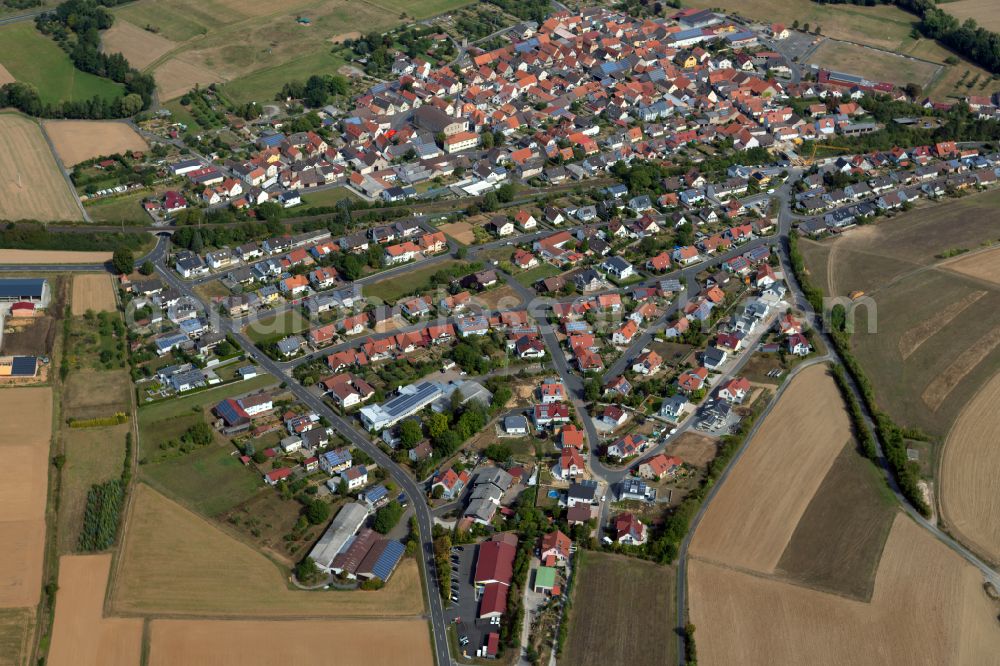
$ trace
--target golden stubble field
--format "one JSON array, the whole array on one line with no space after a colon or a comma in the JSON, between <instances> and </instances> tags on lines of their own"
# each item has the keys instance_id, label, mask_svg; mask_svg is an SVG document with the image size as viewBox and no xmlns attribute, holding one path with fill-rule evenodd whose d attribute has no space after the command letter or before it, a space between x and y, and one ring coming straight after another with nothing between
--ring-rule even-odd
<instances>
[{"instance_id":1,"label":"golden stubble field","mask_svg":"<svg viewBox=\"0 0 1000 666\"><path fill-rule=\"evenodd\" d=\"M63 120L45 121L43 126L65 166L70 167L92 158L135 151L144 152L148 150L148 145L137 132L124 122L113 121Z\"/></svg>"},{"instance_id":2,"label":"golden stubble field","mask_svg":"<svg viewBox=\"0 0 1000 666\"><path fill-rule=\"evenodd\" d=\"M0 117L0 209L0 219L9 220L32 219L42 221L79 221L82 216L74 195L61 174L54 158L45 141L40 128L35 122L16 114L2 113Z\"/></svg>"},{"instance_id":3,"label":"golden stubble field","mask_svg":"<svg viewBox=\"0 0 1000 666\"><path fill-rule=\"evenodd\" d=\"M948 2L946 7L941 7L942 11L958 18L960 23L970 18L974 19L979 26L994 32L1000 31L1000 17L995 0L959 0L955 2Z\"/></svg>"},{"instance_id":4,"label":"golden stubble field","mask_svg":"<svg viewBox=\"0 0 1000 666\"><path fill-rule=\"evenodd\" d=\"M1000 476L1000 410L996 409L1000 401L1000 372L977 393L962 412L947 437L942 454L939 495L944 522L975 550L994 562L1000 562L1000 493L998 487Z\"/></svg>"},{"instance_id":5,"label":"golden stubble field","mask_svg":"<svg viewBox=\"0 0 1000 666\"><path fill-rule=\"evenodd\" d=\"M160 35L153 33L124 20L115 20L113 27L101 34L102 50L107 53L121 52L132 66L140 71L176 47L177 43Z\"/></svg>"},{"instance_id":6,"label":"golden stubble field","mask_svg":"<svg viewBox=\"0 0 1000 666\"><path fill-rule=\"evenodd\" d=\"M708 666L723 665L823 664L828 665L879 664L883 665L944 664L979 666L1000 665L1000 624L996 619L998 607L986 597L979 572L908 518L900 513L893 524L878 570L871 603L852 600L695 559L689 564L690 621L698 627L698 662Z\"/></svg>"},{"instance_id":7,"label":"golden stubble field","mask_svg":"<svg viewBox=\"0 0 1000 666\"><path fill-rule=\"evenodd\" d=\"M96 312L104 311L113 312L117 307L110 274L83 274L74 276L71 303L72 315L83 315L89 310Z\"/></svg>"},{"instance_id":8,"label":"golden stubble field","mask_svg":"<svg viewBox=\"0 0 1000 666\"><path fill-rule=\"evenodd\" d=\"M943 266L949 270L996 285L1000 285L1000 248L992 248L945 262Z\"/></svg>"},{"instance_id":9,"label":"golden stubble field","mask_svg":"<svg viewBox=\"0 0 1000 666\"><path fill-rule=\"evenodd\" d=\"M849 419L838 390L825 365L815 365L804 370L794 379L755 436L753 441L709 506L691 542L691 556L763 572L773 572L800 519L838 454L851 436Z\"/></svg>"},{"instance_id":10,"label":"golden stubble field","mask_svg":"<svg viewBox=\"0 0 1000 666\"><path fill-rule=\"evenodd\" d=\"M0 63L0 85L4 85L6 84L15 82L16 80L4 66Z\"/></svg>"},{"instance_id":11,"label":"golden stubble field","mask_svg":"<svg viewBox=\"0 0 1000 666\"><path fill-rule=\"evenodd\" d=\"M103 263L111 260L112 252L51 251L47 250L28 250L0 249L0 264L12 264L17 265L30 264L90 264Z\"/></svg>"},{"instance_id":12,"label":"golden stubble field","mask_svg":"<svg viewBox=\"0 0 1000 666\"><path fill-rule=\"evenodd\" d=\"M6 416L0 432L0 453L12 468L12 472L0 487L0 608L14 608L32 606L38 603L40 594L45 530L45 514L52 421L52 391L50 386L0 389L0 413Z\"/></svg>"},{"instance_id":13,"label":"golden stubble field","mask_svg":"<svg viewBox=\"0 0 1000 666\"><path fill-rule=\"evenodd\" d=\"M269 666L273 664L327 664L341 666L394 666L401 664L416 666L430 666L434 663L426 620L322 620L274 621L258 620L236 621L202 620L152 620L149 666Z\"/></svg>"},{"instance_id":14,"label":"golden stubble field","mask_svg":"<svg viewBox=\"0 0 1000 666\"><path fill-rule=\"evenodd\" d=\"M112 556L107 555L65 556L60 558L58 599L51 646L46 663L52 666L75 666L85 664L108 666L134 666L139 663L142 647L143 619L103 618L103 605Z\"/></svg>"},{"instance_id":15,"label":"golden stubble field","mask_svg":"<svg viewBox=\"0 0 1000 666\"><path fill-rule=\"evenodd\" d=\"M150 614L170 613L195 616L213 615L278 618L283 616L410 618L425 612L418 568L412 558L405 558L383 590L350 592L303 592L289 589L281 570L253 547L227 534L210 522L160 494L145 484L138 484L111 598L115 612Z\"/></svg>"}]
</instances>

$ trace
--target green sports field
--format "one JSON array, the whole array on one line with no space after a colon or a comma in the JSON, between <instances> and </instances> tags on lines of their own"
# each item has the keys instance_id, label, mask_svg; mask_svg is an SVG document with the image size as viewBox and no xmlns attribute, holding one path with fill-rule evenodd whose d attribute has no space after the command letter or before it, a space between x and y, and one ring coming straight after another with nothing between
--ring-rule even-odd
<instances>
[{"instance_id":1,"label":"green sports field","mask_svg":"<svg viewBox=\"0 0 1000 666\"><path fill-rule=\"evenodd\" d=\"M0 62L17 81L29 83L36 87L43 103L55 103L69 101L89 100L96 95L109 99L117 98L123 91L123 86L112 81L76 70L66 53L59 48L54 41L39 33L31 22L24 21L0 28Z\"/></svg>"}]
</instances>

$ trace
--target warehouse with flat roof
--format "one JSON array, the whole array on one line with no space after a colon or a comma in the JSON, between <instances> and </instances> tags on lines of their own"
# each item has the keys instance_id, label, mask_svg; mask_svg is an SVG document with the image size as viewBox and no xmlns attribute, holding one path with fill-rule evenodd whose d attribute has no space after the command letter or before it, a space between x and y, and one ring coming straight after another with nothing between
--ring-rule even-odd
<instances>
[{"instance_id":1,"label":"warehouse with flat roof","mask_svg":"<svg viewBox=\"0 0 1000 666\"><path fill-rule=\"evenodd\" d=\"M399 395L380 405L372 405L364 407L360 410L360 418L367 429L380 431L394 425L405 418L420 411L433 402L444 393L440 383L427 381L420 382L399 388Z\"/></svg>"},{"instance_id":2,"label":"warehouse with flat roof","mask_svg":"<svg viewBox=\"0 0 1000 666\"><path fill-rule=\"evenodd\" d=\"M12 303L23 301L38 304L43 307L47 305L50 299L49 285L46 279L42 278L0 278L0 303Z\"/></svg>"}]
</instances>

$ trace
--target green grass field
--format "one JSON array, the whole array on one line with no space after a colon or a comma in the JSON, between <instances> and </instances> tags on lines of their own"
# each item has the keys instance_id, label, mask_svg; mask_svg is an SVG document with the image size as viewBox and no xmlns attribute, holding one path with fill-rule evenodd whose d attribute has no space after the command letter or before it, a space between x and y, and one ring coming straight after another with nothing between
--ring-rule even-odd
<instances>
[{"instance_id":1,"label":"green grass field","mask_svg":"<svg viewBox=\"0 0 1000 666\"><path fill-rule=\"evenodd\" d=\"M394 12L406 13L409 17L420 19L448 12L470 4L469 0L419 0L415 2L407 0L376 0L372 3Z\"/></svg>"},{"instance_id":2,"label":"green grass field","mask_svg":"<svg viewBox=\"0 0 1000 666\"><path fill-rule=\"evenodd\" d=\"M135 194L100 200L84 205L87 211L95 223L126 224L147 224L151 222L150 217L142 210L141 203L144 198L151 195L151 191L145 190Z\"/></svg>"},{"instance_id":3,"label":"green grass field","mask_svg":"<svg viewBox=\"0 0 1000 666\"><path fill-rule=\"evenodd\" d=\"M221 88L235 104L257 101L263 103L273 101L275 96L286 82L297 80L305 80L315 73L334 74L346 63L340 56L331 53L328 48L272 67L263 68L228 82Z\"/></svg>"},{"instance_id":4,"label":"green grass field","mask_svg":"<svg viewBox=\"0 0 1000 666\"><path fill-rule=\"evenodd\" d=\"M139 470L143 480L164 494L209 517L225 512L252 497L263 484L259 476L250 469L246 468L233 453L235 449L229 445L214 443L196 450L188 454L159 463L142 465Z\"/></svg>"},{"instance_id":5,"label":"green grass field","mask_svg":"<svg viewBox=\"0 0 1000 666\"><path fill-rule=\"evenodd\" d=\"M308 206L332 206L344 199L360 200L348 187L337 187L303 195L303 203Z\"/></svg>"},{"instance_id":6,"label":"green grass field","mask_svg":"<svg viewBox=\"0 0 1000 666\"><path fill-rule=\"evenodd\" d=\"M309 323L297 309L285 311L275 316L257 321L246 328L246 333L255 343L264 344L278 340L286 336L305 331L309 328Z\"/></svg>"},{"instance_id":7,"label":"green grass field","mask_svg":"<svg viewBox=\"0 0 1000 666\"><path fill-rule=\"evenodd\" d=\"M139 406L139 420L141 428L147 428L158 421L166 421L173 418L193 413L194 408L201 408L222 400L227 397L248 393L275 384L274 378L266 374L242 382L215 387L183 397L166 399L151 404Z\"/></svg>"},{"instance_id":8,"label":"green grass field","mask_svg":"<svg viewBox=\"0 0 1000 666\"><path fill-rule=\"evenodd\" d=\"M66 53L59 48L55 42L37 31L33 23L25 21L0 28L0 63L19 81L32 84L36 87L43 102L56 103L61 101L88 100L96 95L108 99L114 99L120 95L125 87L109 80L76 70Z\"/></svg>"},{"instance_id":9,"label":"green grass field","mask_svg":"<svg viewBox=\"0 0 1000 666\"><path fill-rule=\"evenodd\" d=\"M529 287L538 281L544 279L558 275L562 272L559 268L548 264L544 263L537 267L514 275L515 280L524 286Z\"/></svg>"},{"instance_id":10,"label":"green grass field","mask_svg":"<svg viewBox=\"0 0 1000 666\"><path fill-rule=\"evenodd\" d=\"M399 276L390 278L365 285L362 293L368 298L379 298L386 302L393 303L401 297L430 288L430 277L440 270L447 269L462 263L456 260L440 262L422 268L415 268Z\"/></svg>"}]
</instances>

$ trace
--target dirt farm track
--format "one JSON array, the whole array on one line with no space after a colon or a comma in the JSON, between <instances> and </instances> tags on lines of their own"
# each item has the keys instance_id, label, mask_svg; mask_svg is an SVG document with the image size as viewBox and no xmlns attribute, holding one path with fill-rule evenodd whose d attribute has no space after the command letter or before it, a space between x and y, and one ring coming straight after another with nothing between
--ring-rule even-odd
<instances>
[{"instance_id":1,"label":"dirt farm track","mask_svg":"<svg viewBox=\"0 0 1000 666\"><path fill-rule=\"evenodd\" d=\"M74 196L60 172L55 160L44 139L40 128L35 122L19 115L10 113L0 113L0 207L0 220L11 220L32 219L42 221L59 221L80 220L82 216Z\"/></svg>"},{"instance_id":2,"label":"dirt farm track","mask_svg":"<svg viewBox=\"0 0 1000 666\"><path fill-rule=\"evenodd\" d=\"M944 522L976 551L993 562L1000 562L1000 496L995 485L1000 474L1000 412L996 409L1000 398L1000 372L977 393L962 412L947 437L942 456L940 495Z\"/></svg>"},{"instance_id":3,"label":"dirt farm track","mask_svg":"<svg viewBox=\"0 0 1000 666\"><path fill-rule=\"evenodd\" d=\"M43 126L56 148L58 154L66 167L71 167L79 163L96 157L135 151L145 152L149 146L132 128L123 122L112 121L58 120L45 122Z\"/></svg>"}]
</instances>

